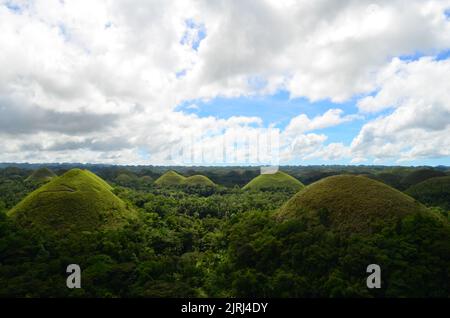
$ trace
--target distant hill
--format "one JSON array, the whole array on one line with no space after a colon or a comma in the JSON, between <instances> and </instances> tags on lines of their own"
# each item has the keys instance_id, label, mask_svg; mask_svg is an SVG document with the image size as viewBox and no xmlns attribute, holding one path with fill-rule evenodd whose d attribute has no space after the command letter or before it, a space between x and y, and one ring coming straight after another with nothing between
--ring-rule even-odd
<instances>
[{"instance_id":1,"label":"distant hill","mask_svg":"<svg viewBox=\"0 0 450 318\"><path fill-rule=\"evenodd\" d=\"M289 175L281 171L279 171L274 174L262 174L251 180L248 184L243 187L244 190L267 190L272 189L283 188L295 190L299 190L305 186L300 182L300 181Z\"/></svg>"},{"instance_id":2,"label":"distant hill","mask_svg":"<svg viewBox=\"0 0 450 318\"><path fill-rule=\"evenodd\" d=\"M47 182L49 181L57 175L54 172L47 168L43 167L36 170L27 178L26 179L27 182L40 183Z\"/></svg>"},{"instance_id":3,"label":"distant hill","mask_svg":"<svg viewBox=\"0 0 450 318\"><path fill-rule=\"evenodd\" d=\"M140 181L145 183L150 184L154 181L153 180L150 176L145 176L147 175L140 177L139 179Z\"/></svg>"},{"instance_id":4,"label":"distant hill","mask_svg":"<svg viewBox=\"0 0 450 318\"><path fill-rule=\"evenodd\" d=\"M188 186L202 186L213 187L217 186L214 182L207 177L202 175L194 175L183 180L182 184Z\"/></svg>"},{"instance_id":5,"label":"distant hill","mask_svg":"<svg viewBox=\"0 0 450 318\"><path fill-rule=\"evenodd\" d=\"M327 220L331 227L339 232L350 233L369 233L377 227L390 224L403 217L418 212L429 213L426 208L409 196L380 182L362 176L340 175L326 178L312 184L300 191L283 206L278 213L279 219L287 219L309 213L317 213Z\"/></svg>"},{"instance_id":6,"label":"distant hill","mask_svg":"<svg viewBox=\"0 0 450 318\"><path fill-rule=\"evenodd\" d=\"M412 186L404 192L425 204L432 206L437 206L441 207L446 210L450 210L450 176L445 176L443 177L439 177L431 178L419 183Z\"/></svg>"},{"instance_id":7,"label":"distant hill","mask_svg":"<svg viewBox=\"0 0 450 318\"><path fill-rule=\"evenodd\" d=\"M183 176L172 170L169 171L165 173L155 181L155 184L163 187L180 185L183 183L186 178Z\"/></svg>"},{"instance_id":8,"label":"distant hill","mask_svg":"<svg viewBox=\"0 0 450 318\"><path fill-rule=\"evenodd\" d=\"M221 274L241 271L242 276L230 277L231 292L241 297L264 297L269 289L270 297L284 297L355 298L359 297L418 298L448 297L450 293L450 257L450 225L444 214L427 208L409 196L385 184L367 177L348 174L328 177L303 188L275 213L255 211L246 212L230 229L227 267ZM366 280L368 264L375 264L381 267L381 289L367 289ZM249 284L249 278L258 283L258 289ZM251 286L242 291L241 286Z\"/></svg>"},{"instance_id":9,"label":"distant hill","mask_svg":"<svg viewBox=\"0 0 450 318\"><path fill-rule=\"evenodd\" d=\"M371 178L382 182L392 187L397 189L401 189L402 188L401 179L402 181L402 176L394 173L388 172L382 172L377 174L368 176Z\"/></svg>"},{"instance_id":10,"label":"distant hill","mask_svg":"<svg viewBox=\"0 0 450 318\"><path fill-rule=\"evenodd\" d=\"M128 208L124 202L111 192L112 187L99 177L87 170L73 169L61 176L57 177L30 194L11 210L7 214L24 227L35 227L55 230L59 232L76 231L93 231L99 229L113 228L123 224L128 219L135 217L135 212Z\"/></svg>"},{"instance_id":11,"label":"distant hill","mask_svg":"<svg viewBox=\"0 0 450 318\"><path fill-rule=\"evenodd\" d=\"M403 178L401 182L403 189L407 189L412 186L428 179L436 177L441 177L446 176L445 172L439 170L429 169L420 169L412 172Z\"/></svg>"}]
</instances>

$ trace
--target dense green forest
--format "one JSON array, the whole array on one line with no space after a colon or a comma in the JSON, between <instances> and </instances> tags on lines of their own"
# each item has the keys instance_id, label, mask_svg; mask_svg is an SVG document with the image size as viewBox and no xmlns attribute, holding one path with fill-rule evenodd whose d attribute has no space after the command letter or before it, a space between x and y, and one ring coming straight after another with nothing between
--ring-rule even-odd
<instances>
[{"instance_id":1,"label":"dense green forest","mask_svg":"<svg viewBox=\"0 0 450 318\"><path fill-rule=\"evenodd\" d=\"M450 297L450 233L448 168L444 167L315 166L305 167L281 167L283 174L263 182L257 168L233 167L144 167L47 165L46 170L39 166L9 165L0 168L0 297L309 297ZM382 267L382 288L369 290L366 285L366 266L375 263ZM66 268L68 264L79 264L82 269L82 289L66 288ZM245 186L257 183L265 187Z\"/></svg>"}]
</instances>

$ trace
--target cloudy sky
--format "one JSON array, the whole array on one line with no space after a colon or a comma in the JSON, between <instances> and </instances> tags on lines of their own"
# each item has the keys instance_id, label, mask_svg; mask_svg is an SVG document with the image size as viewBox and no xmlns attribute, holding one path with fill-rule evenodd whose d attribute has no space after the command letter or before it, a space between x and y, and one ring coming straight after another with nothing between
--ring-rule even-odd
<instances>
[{"instance_id":1,"label":"cloudy sky","mask_svg":"<svg viewBox=\"0 0 450 318\"><path fill-rule=\"evenodd\" d=\"M194 0L190 1L144 0L0 0L0 162L78 162L136 164L258 164L278 162L282 164L375 164L427 165L450 164L450 1L404 0L365 1L305 0Z\"/></svg>"}]
</instances>

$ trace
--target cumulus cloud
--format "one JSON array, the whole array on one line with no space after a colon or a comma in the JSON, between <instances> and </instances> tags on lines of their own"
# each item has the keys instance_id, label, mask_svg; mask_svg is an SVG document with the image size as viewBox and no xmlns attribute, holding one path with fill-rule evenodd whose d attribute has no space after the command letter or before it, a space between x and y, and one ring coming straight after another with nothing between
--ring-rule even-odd
<instances>
[{"instance_id":1,"label":"cumulus cloud","mask_svg":"<svg viewBox=\"0 0 450 318\"><path fill-rule=\"evenodd\" d=\"M201 17L208 28L208 34L199 53L200 61L188 76L195 83L206 81L208 89L198 92L202 94L215 94L220 90L229 95L251 93L248 81L249 77L261 77L265 79L268 92L277 87L286 87L293 96L303 96L312 100L329 99L339 102L347 99L356 94L370 92L373 88L374 73L394 56L414 53L418 51L425 53L447 48L450 38L450 26L443 10L450 5L448 1L293 1L248 1L215 2L205 1L203 10L208 14Z\"/></svg>"},{"instance_id":2,"label":"cumulus cloud","mask_svg":"<svg viewBox=\"0 0 450 318\"><path fill-rule=\"evenodd\" d=\"M95 132L101 132L108 129L114 128L116 121L119 119L117 114L101 114L91 113L84 110L77 112L70 111L68 112L61 112L56 110L46 109L37 105L28 105L24 103L17 104L16 101L11 101L0 97L0 133L11 134L29 134L43 131L61 133L72 135L84 134Z\"/></svg>"},{"instance_id":3,"label":"cumulus cloud","mask_svg":"<svg viewBox=\"0 0 450 318\"><path fill-rule=\"evenodd\" d=\"M340 159L347 158L347 159L352 157L351 153L350 148L341 143L331 143L311 152L304 157L304 159L319 159L327 161L331 161Z\"/></svg>"},{"instance_id":4,"label":"cumulus cloud","mask_svg":"<svg viewBox=\"0 0 450 318\"><path fill-rule=\"evenodd\" d=\"M400 61L396 59L392 62L395 72L390 71L388 76L383 75L379 83L381 88L375 95L361 99L358 105L364 112L378 112L382 110L393 110L387 115L383 115L364 125L359 134L352 142L352 150L358 157L371 156L378 158L397 158L401 160L413 160L417 158L446 157L450 155L450 142L448 137L450 132L450 81L446 80L450 71L450 60L437 60L427 57L414 61Z\"/></svg>"},{"instance_id":5,"label":"cumulus cloud","mask_svg":"<svg viewBox=\"0 0 450 318\"><path fill-rule=\"evenodd\" d=\"M334 126L347 122L361 118L361 115L350 115L342 116L343 110L341 109L330 109L322 115L317 116L311 119L306 115L302 114L293 118L290 122L286 128L284 133L288 136L294 135L308 131L316 130Z\"/></svg>"},{"instance_id":6,"label":"cumulus cloud","mask_svg":"<svg viewBox=\"0 0 450 318\"><path fill-rule=\"evenodd\" d=\"M442 136L448 132L448 87L442 79L448 77L448 63L430 58L411 63L391 58L418 53L433 55L450 47L450 22L444 11L450 8L450 1L419 0L367 1L247 0L241 1L142 1L120 0L116 1L0 0L0 161L82 161L120 163L169 163L173 150L185 144L186 136L192 136L204 148L212 149L235 135L268 137L273 123L264 123L261 118L237 116L226 119L188 114L175 110L179 103L213 98L272 94L282 89L288 91L291 97L304 97L311 101L326 99L339 103L352 98L360 98L357 107L366 117L381 111L392 111L367 123L350 146L339 143L326 144L328 137L315 131L362 118L362 115L348 114L336 106L311 119L300 111L280 133L281 157L287 160L320 156L330 160L340 157L387 157L398 152L403 159L432 156L447 156L448 145ZM423 142L413 144L412 135L422 137ZM237 152L244 152L246 148L238 148Z\"/></svg>"}]
</instances>

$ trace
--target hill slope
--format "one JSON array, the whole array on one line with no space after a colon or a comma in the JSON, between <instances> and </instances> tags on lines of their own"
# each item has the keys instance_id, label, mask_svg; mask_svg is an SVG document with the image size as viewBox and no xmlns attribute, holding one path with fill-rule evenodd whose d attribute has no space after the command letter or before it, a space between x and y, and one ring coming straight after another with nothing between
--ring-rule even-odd
<instances>
[{"instance_id":1,"label":"hill slope","mask_svg":"<svg viewBox=\"0 0 450 318\"><path fill-rule=\"evenodd\" d=\"M421 202L425 204L435 206L439 206L447 210L450 210L450 176L441 177L431 178L410 187L405 193L406 193Z\"/></svg>"},{"instance_id":2,"label":"hill slope","mask_svg":"<svg viewBox=\"0 0 450 318\"><path fill-rule=\"evenodd\" d=\"M196 175L189 177L184 180L183 180L182 184L188 186L200 186L215 187L216 185L214 182L207 177L202 175Z\"/></svg>"},{"instance_id":3,"label":"hill slope","mask_svg":"<svg viewBox=\"0 0 450 318\"><path fill-rule=\"evenodd\" d=\"M300 182L300 181L289 175L283 172L279 171L274 174L262 174L251 180L248 184L243 187L244 190L264 190L280 188L285 188L295 190L299 190L305 186Z\"/></svg>"},{"instance_id":4,"label":"hill slope","mask_svg":"<svg viewBox=\"0 0 450 318\"><path fill-rule=\"evenodd\" d=\"M368 176L371 178L382 182L392 187L397 189L401 189L402 187L401 183L402 177L401 175L396 174L388 172L382 172L375 175Z\"/></svg>"},{"instance_id":5,"label":"hill slope","mask_svg":"<svg viewBox=\"0 0 450 318\"><path fill-rule=\"evenodd\" d=\"M156 185L165 187L168 186L172 186L181 185L186 178L176 172L171 170L165 173L155 181Z\"/></svg>"},{"instance_id":6,"label":"hill slope","mask_svg":"<svg viewBox=\"0 0 450 318\"><path fill-rule=\"evenodd\" d=\"M428 213L426 208L407 195L380 182L362 176L340 175L326 178L312 184L300 191L281 208L277 216L282 219L290 218L307 213L318 213L331 227L340 232L355 233L353 232L369 233L380 226L392 223L405 216L419 212Z\"/></svg>"},{"instance_id":7,"label":"hill slope","mask_svg":"<svg viewBox=\"0 0 450 318\"><path fill-rule=\"evenodd\" d=\"M52 171L50 169L43 167L45 168L40 168L34 171L33 172L25 181L37 183L47 182L51 180L52 178L56 177L56 174Z\"/></svg>"},{"instance_id":8,"label":"hill slope","mask_svg":"<svg viewBox=\"0 0 450 318\"><path fill-rule=\"evenodd\" d=\"M439 297L448 298L450 294L450 223L436 211L429 210L409 196L382 183L365 177L352 175L341 175L323 179L301 190L276 213L253 211L245 213L229 230L229 244L226 268L220 272L222 278L230 272L241 273L230 277L229 287L232 294L242 297L277 297L317 298L394 297ZM366 282L366 269L369 264L378 264L382 270L382 284L380 289L368 289ZM249 283L249 277L259 285L256 289ZM259 277L271 277L265 280Z\"/></svg>"},{"instance_id":9,"label":"hill slope","mask_svg":"<svg viewBox=\"0 0 450 318\"><path fill-rule=\"evenodd\" d=\"M115 227L122 224L128 219L134 217L135 213L126 207L124 202L111 192L112 187L96 175L86 170L73 169L54 179L30 194L7 214L14 219L21 225L27 227L36 227L55 230L64 232L69 231L90 231L98 229Z\"/></svg>"},{"instance_id":10,"label":"hill slope","mask_svg":"<svg viewBox=\"0 0 450 318\"><path fill-rule=\"evenodd\" d=\"M401 183L403 187L403 190L407 189L412 186L428 179L438 177L442 177L447 175L443 172L438 170L430 169L419 169L421 170L416 170L412 172L406 176L402 179Z\"/></svg>"}]
</instances>

